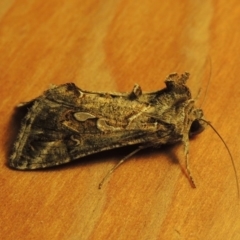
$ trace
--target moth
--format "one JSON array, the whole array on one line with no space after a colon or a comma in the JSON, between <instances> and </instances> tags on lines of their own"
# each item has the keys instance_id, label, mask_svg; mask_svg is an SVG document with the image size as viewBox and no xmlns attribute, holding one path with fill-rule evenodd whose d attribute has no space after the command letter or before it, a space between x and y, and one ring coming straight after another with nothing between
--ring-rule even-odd
<instances>
[{"instance_id":1,"label":"moth","mask_svg":"<svg viewBox=\"0 0 240 240\"><path fill-rule=\"evenodd\" d=\"M28 112L22 121L21 128L13 149L9 164L12 168L24 170L45 168L67 163L85 156L106 150L118 148L130 145L137 145L136 150L126 157L129 157L142 148L153 147L180 142L184 144L186 163L188 158L189 144L189 137L199 133L205 129L206 122L204 118L202 109L195 107L195 101L191 95L190 89L186 86L186 82L190 76L187 72L181 75L175 73L168 76L165 81L166 88L152 92L143 93L139 85L135 85L130 93L107 93L87 91L82 90L73 83L68 83L53 87L44 92L42 95L31 101L20 105L20 107L28 107ZM117 166L118 166L127 158L123 158ZM187 170L190 177L190 173L187 168Z\"/></svg>"}]
</instances>

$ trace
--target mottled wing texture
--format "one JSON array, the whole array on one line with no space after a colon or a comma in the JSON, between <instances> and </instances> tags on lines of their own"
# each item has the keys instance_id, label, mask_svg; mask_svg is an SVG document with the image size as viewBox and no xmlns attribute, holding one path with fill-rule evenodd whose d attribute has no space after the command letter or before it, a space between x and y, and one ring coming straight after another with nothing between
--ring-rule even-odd
<instances>
[{"instance_id":1,"label":"mottled wing texture","mask_svg":"<svg viewBox=\"0 0 240 240\"><path fill-rule=\"evenodd\" d=\"M10 159L10 166L19 169L34 169L54 166L69 162L88 155L110 149L118 148L123 146L136 144L148 146L157 146L163 144L176 142L182 139L182 123L185 117L185 104L191 97L189 90L181 81L176 82L171 79L166 81L167 88L159 91L142 94L139 86L135 86L132 92L124 94L118 93L102 93L82 91L72 83L65 84L54 87L48 90L41 96L32 101L32 105L22 122L22 125Z\"/></svg>"}]
</instances>

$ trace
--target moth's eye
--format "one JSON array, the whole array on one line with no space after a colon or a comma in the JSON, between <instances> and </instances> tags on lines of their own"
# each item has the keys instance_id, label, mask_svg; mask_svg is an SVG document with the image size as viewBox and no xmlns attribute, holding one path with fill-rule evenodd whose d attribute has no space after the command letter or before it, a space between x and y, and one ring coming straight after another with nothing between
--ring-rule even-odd
<instances>
[{"instance_id":1,"label":"moth's eye","mask_svg":"<svg viewBox=\"0 0 240 240\"><path fill-rule=\"evenodd\" d=\"M197 119L193 121L190 128L189 135L194 135L199 133L203 131L204 130L204 126L200 123L198 119Z\"/></svg>"}]
</instances>

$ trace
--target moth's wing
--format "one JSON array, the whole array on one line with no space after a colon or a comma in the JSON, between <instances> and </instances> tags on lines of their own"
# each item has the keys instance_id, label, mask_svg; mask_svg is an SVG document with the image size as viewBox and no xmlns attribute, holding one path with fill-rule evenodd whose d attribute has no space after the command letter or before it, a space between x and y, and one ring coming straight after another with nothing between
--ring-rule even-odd
<instances>
[{"instance_id":1,"label":"moth's wing","mask_svg":"<svg viewBox=\"0 0 240 240\"><path fill-rule=\"evenodd\" d=\"M14 151L10 158L10 166L17 169L36 169L49 167L63 164L88 155L110 149L137 144L150 144L155 142L158 137L158 133L153 131L136 129L127 130L125 129L113 131L100 132L96 127L96 123L97 119L89 119L84 122L85 126L89 124L89 128L83 128L81 132L77 129L77 125L66 125L65 120L61 121L62 126L59 125L59 117L52 108L47 108L37 101L33 106L31 110L24 120L22 126L18 139L14 146ZM170 135L172 130L167 128L163 131L165 135ZM60 116L64 114L61 111ZM69 124L73 122L70 120ZM39 110L41 113L39 116Z\"/></svg>"},{"instance_id":2,"label":"moth's wing","mask_svg":"<svg viewBox=\"0 0 240 240\"><path fill-rule=\"evenodd\" d=\"M171 134L172 130L167 128L163 131L165 135L158 136L158 133L147 130L142 130L138 129L134 130L124 130L110 131L102 133L93 128L92 128L90 132L74 132L73 130L65 131L57 126L54 115L48 114L46 116L46 121L41 121L44 119L39 119L32 124L31 119L33 112L31 112L32 114L27 116L25 119L17 141L14 146L14 151L10 158L10 166L17 169L36 169L49 167L63 164L88 155L110 149L118 148L124 146L137 144L146 145L150 145L156 142L157 140L163 143L165 138ZM90 125L93 123L94 119L88 120Z\"/></svg>"},{"instance_id":3,"label":"moth's wing","mask_svg":"<svg viewBox=\"0 0 240 240\"><path fill-rule=\"evenodd\" d=\"M171 135L172 129L170 125L164 124L156 131L155 126L155 122L150 123L148 128L145 126L146 122L143 118L140 127L138 121L135 126L127 127L125 122L120 122L118 127L107 125L107 120L115 121L116 118L124 119L119 112L111 112L109 108L119 107L125 110L129 107L128 99L121 96L123 100L120 104L116 105L116 98L112 98L108 99L106 95L102 97L105 102L98 106L100 99L99 95L95 93L89 98L89 94L82 91L73 84L65 84L58 87L48 90L40 97L33 101L33 105L24 119L21 128L18 138L14 146L12 156L11 154L9 165L14 168L21 169L32 169L43 168L58 165L72 161L72 160L98 152L128 145L139 144L154 144L158 139L158 143L165 143L165 137ZM134 114L138 114L139 106L146 106L142 103L133 102L135 103L134 109L137 109ZM111 106L105 109L105 105ZM101 117L97 116L100 111ZM125 112L124 116L129 114ZM89 102L92 98L93 102Z\"/></svg>"}]
</instances>

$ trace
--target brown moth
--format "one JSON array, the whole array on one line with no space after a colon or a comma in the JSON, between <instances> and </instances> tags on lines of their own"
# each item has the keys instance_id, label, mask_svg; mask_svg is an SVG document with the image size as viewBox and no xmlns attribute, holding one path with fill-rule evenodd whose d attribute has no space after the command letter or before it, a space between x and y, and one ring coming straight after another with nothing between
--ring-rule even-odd
<instances>
[{"instance_id":1,"label":"brown moth","mask_svg":"<svg viewBox=\"0 0 240 240\"><path fill-rule=\"evenodd\" d=\"M189 73L185 73L180 76L175 73L169 75L165 81L166 88L152 92L143 93L139 85L135 85L133 89L130 93L105 93L85 91L80 89L72 83L55 86L46 91L39 97L27 103L21 105L29 108L27 114L22 121L21 129L13 148L13 152L10 158L9 165L14 168L23 170L36 169L50 167L66 163L94 153L130 145L137 145L138 149L126 157L129 157L142 148L151 147L158 147L164 144L169 144L180 142L184 143L186 162L188 157L189 140L189 136L200 133L205 128L206 122L203 118L203 111L195 106L195 102L188 87L186 86L186 82L189 77ZM116 166L118 166L127 158L125 158ZM190 178L190 173L187 169Z\"/></svg>"}]
</instances>

